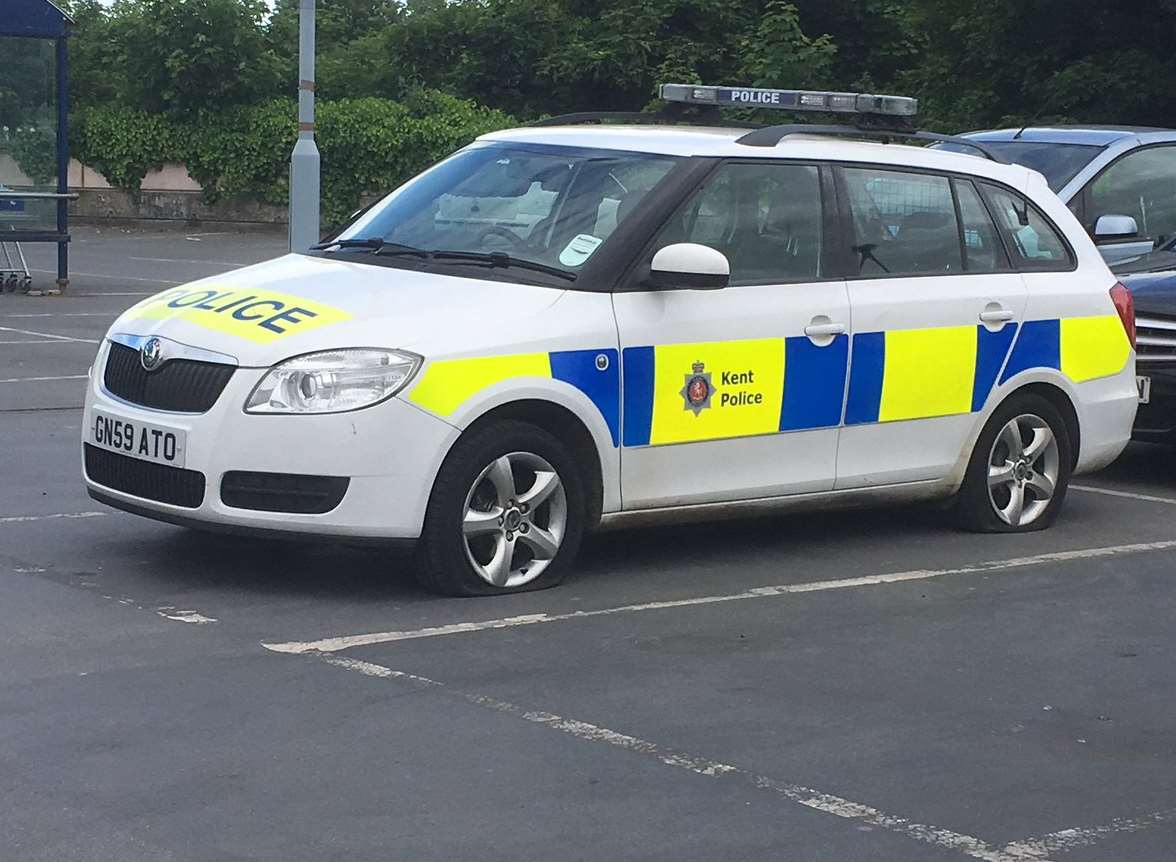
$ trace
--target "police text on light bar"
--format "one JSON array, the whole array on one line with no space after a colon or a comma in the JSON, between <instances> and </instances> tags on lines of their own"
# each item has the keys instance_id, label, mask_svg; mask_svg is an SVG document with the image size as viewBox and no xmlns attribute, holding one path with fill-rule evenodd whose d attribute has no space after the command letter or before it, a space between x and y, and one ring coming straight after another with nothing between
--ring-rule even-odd
<instances>
[{"instance_id":1,"label":"police text on light bar","mask_svg":"<svg viewBox=\"0 0 1176 862\"><path fill-rule=\"evenodd\" d=\"M820 91L808 91L679 84L661 84L660 95L663 100L705 105L768 108L795 111L810 111L855 114L866 114L911 117L917 115L918 99L900 96Z\"/></svg>"}]
</instances>

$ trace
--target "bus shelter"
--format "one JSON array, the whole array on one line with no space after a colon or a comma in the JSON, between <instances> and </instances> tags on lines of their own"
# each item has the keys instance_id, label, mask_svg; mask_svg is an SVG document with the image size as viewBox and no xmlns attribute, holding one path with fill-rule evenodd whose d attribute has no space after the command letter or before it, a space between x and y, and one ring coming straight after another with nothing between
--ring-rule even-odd
<instances>
[{"instance_id":1,"label":"bus shelter","mask_svg":"<svg viewBox=\"0 0 1176 862\"><path fill-rule=\"evenodd\" d=\"M65 40L74 21L50 0L2 0L3 12L0 16L0 245L0 283L10 289L20 283L27 291L31 279L20 248L21 243L57 243L57 292L68 287L68 203L71 198L68 187L68 58Z\"/></svg>"}]
</instances>

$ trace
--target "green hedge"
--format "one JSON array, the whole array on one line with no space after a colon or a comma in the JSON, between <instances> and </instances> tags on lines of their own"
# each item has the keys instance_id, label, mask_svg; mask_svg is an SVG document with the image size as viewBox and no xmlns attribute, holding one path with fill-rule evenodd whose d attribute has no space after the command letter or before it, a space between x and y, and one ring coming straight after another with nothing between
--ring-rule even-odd
<instances>
[{"instance_id":1,"label":"green hedge","mask_svg":"<svg viewBox=\"0 0 1176 862\"><path fill-rule=\"evenodd\" d=\"M209 201L245 198L283 206L287 202L289 157L298 132L294 100L277 100L259 105L242 107L215 114L205 113L192 120L177 120L125 108L93 108L80 112L73 118L71 143L75 157L101 172L114 186L136 192L148 170L165 162L184 162ZM341 222L367 195L384 192L484 133L516 124L512 117L436 91L420 90L397 102L376 98L347 99L317 103L317 141L322 157L322 218L324 227Z\"/></svg>"}]
</instances>

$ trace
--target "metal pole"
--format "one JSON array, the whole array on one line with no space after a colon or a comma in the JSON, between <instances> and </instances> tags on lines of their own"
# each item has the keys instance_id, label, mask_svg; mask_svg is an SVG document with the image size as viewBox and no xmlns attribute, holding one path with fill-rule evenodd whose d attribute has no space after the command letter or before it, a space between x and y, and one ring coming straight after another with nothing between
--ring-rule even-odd
<instances>
[{"instance_id":1,"label":"metal pole","mask_svg":"<svg viewBox=\"0 0 1176 862\"><path fill-rule=\"evenodd\" d=\"M69 85L67 45L65 35L56 39L57 89L57 192L61 195L67 195L68 190L69 147L68 142L68 111ZM59 235L57 246L57 291L64 292L69 285L68 270L68 200L63 196L57 200L57 231Z\"/></svg>"},{"instance_id":2,"label":"metal pole","mask_svg":"<svg viewBox=\"0 0 1176 862\"><path fill-rule=\"evenodd\" d=\"M314 137L314 102L315 0L299 0L299 62L298 139L292 152L290 172L289 225L289 247L292 252L303 252L320 240L320 156Z\"/></svg>"}]
</instances>

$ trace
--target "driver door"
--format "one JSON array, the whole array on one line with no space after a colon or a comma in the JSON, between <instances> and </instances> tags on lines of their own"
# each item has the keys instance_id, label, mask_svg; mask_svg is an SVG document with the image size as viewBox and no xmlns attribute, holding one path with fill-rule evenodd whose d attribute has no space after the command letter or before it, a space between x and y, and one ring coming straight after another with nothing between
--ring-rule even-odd
<instances>
[{"instance_id":1,"label":"driver door","mask_svg":"<svg viewBox=\"0 0 1176 862\"><path fill-rule=\"evenodd\" d=\"M843 409L848 349L849 303L844 279L825 276L825 199L831 199L828 170L812 164L762 162L721 164L660 232L648 255L671 243L696 242L724 252L731 266L730 286L717 290L656 289L644 282L613 296L622 353L623 385L621 475L623 505L627 509L756 498L832 490L834 483L839 429Z\"/></svg>"}]
</instances>

